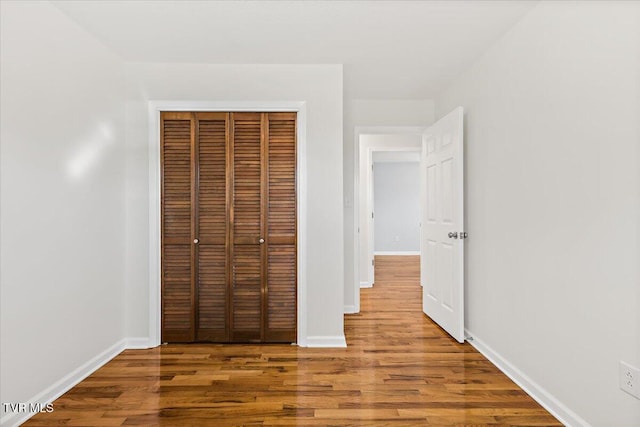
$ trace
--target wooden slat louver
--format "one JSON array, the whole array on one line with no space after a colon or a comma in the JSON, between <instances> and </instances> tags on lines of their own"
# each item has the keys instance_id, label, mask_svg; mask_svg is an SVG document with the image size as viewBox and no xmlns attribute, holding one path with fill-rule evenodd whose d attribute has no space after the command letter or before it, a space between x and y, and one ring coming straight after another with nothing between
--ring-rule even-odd
<instances>
[{"instance_id":1,"label":"wooden slat louver","mask_svg":"<svg viewBox=\"0 0 640 427\"><path fill-rule=\"evenodd\" d=\"M259 241L262 235L263 216L261 206L262 196L262 113L232 113L233 169L232 238L232 266L231 341L260 341L262 337L261 319L262 315L262 246Z\"/></svg>"},{"instance_id":2,"label":"wooden slat louver","mask_svg":"<svg viewBox=\"0 0 640 427\"><path fill-rule=\"evenodd\" d=\"M192 158L192 121L190 113L162 113L161 143L162 173L161 229L162 237L162 341L185 342L193 340L193 329L194 299L191 237L192 211L192 182L191 178Z\"/></svg>"},{"instance_id":3,"label":"wooden slat louver","mask_svg":"<svg viewBox=\"0 0 640 427\"><path fill-rule=\"evenodd\" d=\"M228 113L196 113L196 126L197 132L196 141L198 154L197 197L197 227L196 234L199 242L196 247L197 255L197 294L198 300L196 341L225 341L229 340L228 321L227 231L227 164Z\"/></svg>"},{"instance_id":4,"label":"wooden slat louver","mask_svg":"<svg viewBox=\"0 0 640 427\"><path fill-rule=\"evenodd\" d=\"M268 316L266 340L270 342L294 342L296 338L295 334L296 318L296 254L295 245L291 244L270 245L268 255Z\"/></svg>"},{"instance_id":5,"label":"wooden slat louver","mask_svg":"<svg viewBox=\"0 0 640 427\"><path fill-rule=\"evenodd\" d=\"M259 113L233 113L233 165L234 173L233 226L234 244L257 244L261 231L261 140L261 122Z\"/></svg>"},{"instance_id":6,"label":"wooden slat louver","mask_svg":"<svg viewBox=\"0 0 640 427\"><path fill-rule=\"evenodd\" d=\"M295 238L296 232L296 131L296 118L294 113L270 113L269 118L269 133L268 142L269 146L268 155L269 163L268 167L269 173L269 201L268 224L269 235L270 239L285 237L290 239Z\"/></svg>"},{"instance_id":7,"label":"wooden slat louver","mask_svg":"<svg viewBox=\"0 0 640 427\"><path fill-rule=\"evenodd\" d=\"M291 342L296 340L296 319L297 313L296 300L296 277L297 273L296 264L296 113L268 113L268 198L267 228L268 232L267 277L267 290L265 340L272 342Z\"/></svg>"}]
</instances>

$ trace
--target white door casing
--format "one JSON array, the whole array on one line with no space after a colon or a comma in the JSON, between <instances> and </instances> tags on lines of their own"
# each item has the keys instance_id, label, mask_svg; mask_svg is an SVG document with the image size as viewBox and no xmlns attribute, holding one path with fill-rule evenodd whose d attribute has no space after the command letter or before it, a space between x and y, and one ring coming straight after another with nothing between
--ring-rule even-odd
<instances>
[{"instance_id":1,"label":"white door casing","mask_svg":"<svg viewBox=\"0 0 640 427\"><path fill-rule=\"evenodd\" d=\"M463 108L458 107L431 126L423 134L423 145L421 166L422 218L421 241L421 282L423 286L423 311L427 315L459 342L464 342L464 240L466 236L464 232L463 129Z\"/></svg>"},{"instance_id":2,"label":"white door casing","mask_svg":"<svg viewBox=\"0 0 640 427\"><path fill-rule=\"evenodd\" d=\"M297 344L302 347L309 346L307 323L307 232L307 185L306 130L307 126L306 101L182 101L148 101L149 163L149 336L147 348L155 347L161 344L161 326L160 315L161 311L160 276L161 257L160 242L160 111L263 111L267 112L294 111L298 114L297 142L296 146L298 167L297 172L297 197L298 201L297 214L298 219L297 230L298 241L297 256L298 267L297 278L298 293ZM316 346L343 347L347 344L339 339Z\"/></svg>"}]
</instances>

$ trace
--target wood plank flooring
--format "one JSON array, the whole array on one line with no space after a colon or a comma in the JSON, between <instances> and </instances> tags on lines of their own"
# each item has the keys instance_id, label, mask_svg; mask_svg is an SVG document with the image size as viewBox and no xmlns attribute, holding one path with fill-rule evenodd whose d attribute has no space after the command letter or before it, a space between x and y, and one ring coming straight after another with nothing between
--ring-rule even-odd
<instances>
[{"instance_id":1,"label":"wood plank flooring","mask_svg":"<svg viewBox=\"0 0 640 427\"><path fill-rule=\"evenodd\" d=\"M55 412L38 414L24 424L28 426L223 426L556 426L562 425L468 344L458 344L422 314L418 257L386 257L376 257L376 282L373 288L362 290L360 314L345 316L345 329L348 345L347 349L315 349L284 345L167 345L148 350L126 350L53 403Z\"/></svg>"}]
</instances>

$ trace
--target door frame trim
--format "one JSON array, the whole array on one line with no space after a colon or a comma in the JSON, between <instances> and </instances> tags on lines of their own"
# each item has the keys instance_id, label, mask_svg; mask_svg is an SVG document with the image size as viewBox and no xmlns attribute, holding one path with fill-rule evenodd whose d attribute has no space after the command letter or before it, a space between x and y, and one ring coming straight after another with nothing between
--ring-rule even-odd
<instances>
[{"instance_id":1,"label":"door frame trim","mask_svg":"<svg viewBox=\"0 0 640 427\"><path fill-rule=\"evenodd\" d=\"M306 157L306 101L191 101L169 100L154 100L148 102L149 172L149 330L149 347L155 347L161 344L161 264L160 213L161 209L160 184L160 111L215 111L236 112L247 111L270 112L297 112L296 146L297 160L296 171L297 189L297 260L298 264L297 279L297 345L307 347L307 286L306 277L307 265L306 240L307 206L306 190L307 182Z\"/></svg>"}]
</instances>

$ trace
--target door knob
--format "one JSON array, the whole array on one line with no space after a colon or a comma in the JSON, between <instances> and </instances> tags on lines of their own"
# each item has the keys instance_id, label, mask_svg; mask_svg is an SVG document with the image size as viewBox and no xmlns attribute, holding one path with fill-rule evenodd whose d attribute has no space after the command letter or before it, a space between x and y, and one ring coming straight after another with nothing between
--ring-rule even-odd
<instances>
[{"instance_id":1,"label":"door knob","mask_svg":"<svg viewBox=\"0 0 640 427\"><path fill-rule=\"evenodd\" d=\"M197 238L193 240L194 245L195 244L198 244L199 242L199 238L198 240Z\"/></svg>"},{"instance_id":2,"label":"door knob","mask_svg":"<svg viewBox=\"0 0 640 427\"><path fill-rule=\"evenodd\" d=\"M449 232L448 235L449 238L452 238L457 239L458 237L458 233L456 232Z\"/></svg>"},{"instance_id":3,"label":"door knob","mask_svg":"<svg viewBox=\"0 0 640 427\"><path fill-rule=\"evenodd\" d=\"M262 244L266 241L265 240L264 238L260 238L259 241L260 244Z\"/></svg>"}]
</instances>

